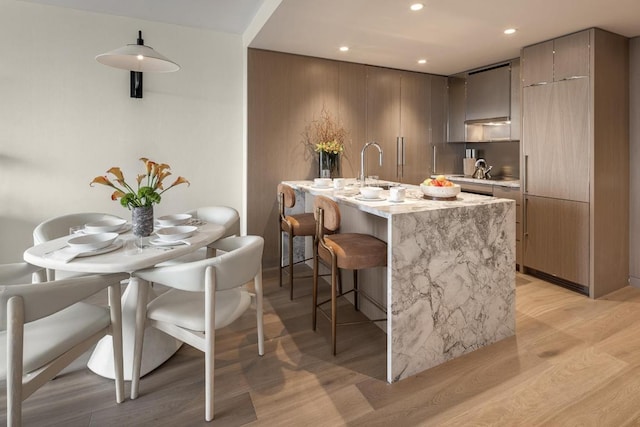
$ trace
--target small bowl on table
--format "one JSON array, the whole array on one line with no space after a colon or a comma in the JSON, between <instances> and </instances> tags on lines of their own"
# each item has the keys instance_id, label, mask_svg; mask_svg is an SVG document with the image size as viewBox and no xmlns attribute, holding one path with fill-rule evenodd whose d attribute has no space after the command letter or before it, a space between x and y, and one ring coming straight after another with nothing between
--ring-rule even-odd
<instances>
[{"instance_id":1,"label":"small bowl on table","mask_svg":"<svg viewBox=\"0 0 640 427\"><path fill-rule=\"evenodd\" d=\"M170 214L172 215L167 215L159 217L156 220L158 226L163 227L169 227L183 225L187 223L188 221L192 219L192 215L188 214Z\"/></svg>"},{"instance_id":2,"label":"small bowl on table","mask_svg":"<svg viewBox=\"0 0 640 427\"><path fill-rule=\"evenodd\" d=\"M384 190L380 187L370 186L366 186L368 187L361 187L360 190L363 199L379 199L382 191Z\"/></svg>"},{"instance_id":3,"label":"small bowl on table","mask_svg":"<svg viewBox=\"0 0 640 427\"><path fill-rule=\"evenodd\" d=\"M197 229L197 226L191 226L182 225L178 226L175 226L158 229L155 233L159 239L166 242L175 241L186 239L190 237L194 234Z\"/></svg>"},{"instance_id":4,"label":"small bowl on table","mask_svg":"<svg viewBox=\"0 0 640 427\"><path fill-rule=\"evenodd\" d=\"M108 218L106 219L92 222L85 224L84 228L84 232L89 234L102 233L116 232L120 230L124 227L126 223L126 219L116 218Z\"/></svg>"},{"instance_id":5,"label":"small bowl on table","mask_svg":"<svg viewBox=\"0 0 640 427\"><path fill-rule=\"evenodd\" d=\"M68 246L73 250L79 253L95 251L110 246L118 238L119 234L115 232L110 232L108 233L99 233L82 235L70 238L67 242Z\"/></svg>"},{"instance_id":6,"label":"small bowl on table","mask_svg":"<svg viewBox=\"0 0 640 427\"><path fill-rule=\"evenodd\" d=\"M454 184L451 186L432 186L421 184L420 185L421 190L426 197L426 198L441 199L450 200L454 200L461 191L460 185Z\"/></svg>"}]
</instances>

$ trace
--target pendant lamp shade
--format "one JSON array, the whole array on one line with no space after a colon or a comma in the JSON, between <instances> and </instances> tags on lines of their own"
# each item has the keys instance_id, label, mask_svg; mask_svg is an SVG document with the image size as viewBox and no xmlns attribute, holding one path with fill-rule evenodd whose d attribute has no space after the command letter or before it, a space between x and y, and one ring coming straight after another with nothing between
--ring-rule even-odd
<instances>
[{"instance_id":1,"label":"pendant lamp shade","mask_svg":"<svg viewBox=\"0 0 640 427\"><path fill-rule=\"evenodd\" d=\"M109 66L122 69L139 72L173 72L179 70L180 66L148 46L135 44L130 44L125 46L103 54L98 55L95 59L100 63Z\"/></svg>"}]
</instances>

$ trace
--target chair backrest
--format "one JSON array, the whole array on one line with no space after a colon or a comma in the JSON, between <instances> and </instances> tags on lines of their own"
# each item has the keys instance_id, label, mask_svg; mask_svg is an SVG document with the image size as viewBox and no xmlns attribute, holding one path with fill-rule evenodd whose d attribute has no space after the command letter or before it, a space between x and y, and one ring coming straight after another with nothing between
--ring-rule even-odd
<instances>
[{"instance_id":1,"label":"chair backrest","mask_svg":"<svg viewBox=\"0 0 640 427\"><path fill-rule=\"evenodd\" d=\"M89 222L98 221L109 218L118 218L117 216L104 213L86 212L84 213L79 213L69 214L51 218L41 223L34 229L33 234L34 244L38 244L61 237L69 234L69 228L72 226L76 226L83 225Z\"/></svg>"},{"instance_id":2,"label":"chair backrest","mask_svg":"<svg viewBox=\"0 0 640 427\"><path fill-rule=\"evenodd\" d=\"M341 218L339 207L336 202L324 196L317 196L314 200L314 216L317 222L320 220L319 216L319 209L322 209L323 215L322 222L324 229L334 232L340 228Z\"/></svg>"},{"instance_id":3,"label":"chair backrest","mask_svg":"<svg viewBox=\"0 0 640 427\"><path fill-rule=\"evenodd\" d=\"M286 184L280 183L277 188L279 200L282 200L284 206L282 207L291 208L295 206L296 199L295 192L292 187Z\"/></svg>"},{"instance_id":4,"label":"chair backrest","mask_svg":"<svg viewBox=\"0 0 640 427\"><path fill-rule=\"evenodd\" d=\"M216 248L226 252L215 257L193 262L147 269L135 272L134 275L148 281L165 285L182 290L197 292L205 292L205 273L208 267L213 267L215 270L216 290L223 290L241 286L254 278L260 270L264 243L264 239L259 236L242 236L240 237L229 237L216 242Z\"/></svg>"},{"instance_id":5,"label":"chair backrest","mask_svg":"<svg viewBox=\"0 0 640 427\"><path fill-rule=\"evenodd\" d=\"M33 278L31 274L42 270L42 268L24 262L18 263L4 264L0 265L0 285L9 285L31 283Z\"/></svg>"},{"instance_id":6,"label":"chair backrest","mask_svg":"<svg viewBox=\"0 0 640 427\"><path fill-rule=\"evenodd\" d=\"M218 224L225 227L225 233L223 237L235 236L240 236L240 217L238 211L233 208L225 206L210 206L208 207L201 207L189 212L192 215L196 218L203 220L209 223Z\"/></svg>"},{"instance_id":7,"label":"chair backrest","mask_svg":"<svg viewBox=\"0 0 640 427\"><path fill-rule=\"evenodd\" d=\"M0 283L0 330L6 330L7 322L7 303L10 298L16 296L22 297L24 308L24 322L27 323L50 315L87 298L110 285L117 283L129 277L126 273L116 273L115 274L86 276L63 280L39 283L17 284Z\"/></svg>"}]
</instances>

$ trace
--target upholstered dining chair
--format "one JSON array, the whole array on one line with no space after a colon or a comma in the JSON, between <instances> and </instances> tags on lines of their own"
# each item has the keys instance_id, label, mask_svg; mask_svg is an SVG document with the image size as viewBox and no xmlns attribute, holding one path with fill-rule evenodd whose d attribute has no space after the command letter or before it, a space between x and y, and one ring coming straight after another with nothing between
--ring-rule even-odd
<instances>
[{"instance_id":1,"label":"upholstered dining chair","mask_svg":"<svg viewBox=\"0 0 640 427\"><path fill-rule=\"evenodd\" d=\"M313 304L312 325L314 332L316 329L318 309L331 320L332 346L333 355L336 355L336 330L338 325L337 318L337 298L353 292L355 309L359 311L359 296L364 297L384 312L387 312L384 307L359 288L358 279L358 270L376 267L383 267L387 265L387 243L371 235L358 233L338 233L341 221L341 216L339 208L336 202L324 196L317 196L314 200L314 213L316 220L316 236L314 245L313 278ZM327 264L331 271L331 296L328 300L318 303L318 289L319 263L320 259ZM339 286L339 269L348 269L353 271L353 289L343 293ZM331 311L329 315L320 307L329 302L331 303ZM330 230L336 234L326 235L325 229ZM382 321L387 319L375 319L372 321ZM359 323L361 322L349 322L349 324Z\"/></svg>"},{"instance_id":2,"label":"upholstered dining chair","mask_svg":"<svg viewBox=\"0 0 640 427\"><path fill-rule=\"evenodd\" d=\"M214 416L214 387L215 331L230 324L241 316L255 299L257 321L258 355L264 355L262 285L262 274L261 263L264 241L261 236L244 236L240 237L229 237L215 242L214 247L225 253L215 257L188 263L151 268L134 273L136 277L172 288L146 305L146 294L140 295L136 318L136 335L131 390L131 399L138 397L144 330L145 326L154 327L204 352L205 362L205 421L211 421ZM255 294L250 293L242 286L253 279Z\"/></svg>"},{"instance_id":3,"label":"upholstered dining chair","mask_svg":"<svg viewBox=\"0 0 640 427\"><path fill-rule=\"evenodd\" d=\"M90 212L83 212L81 213L76 213L59 216L48 219L36 226L33 232L33 240L35 245L58 238L68 235L70 227L75 226L81 226L87 223L110 218L120 218L116 216L104 213ZM83 273L74 273L62 271L47 270L47 279L51 280L76 277Z\"/></svg>"},{"instance_id":4,"label":"upholstered dining chair","mask_svg":"<svg viewBox=\"0 0 640 427\"><path fill-rule=\"evenodd\" d=\"M293 300L293 295L294 265L310 260L305 259L294 262L294 250L293 245L294 237L301 236L314 236L315 232L315 221L313 213L305 213L286 215L285 208L294 208L296 200L295 192L291 186L282 183L277 186L277 194L279 207L278 234L279 285L282 287L282 274L284 269L287 268L288 277L290 292L290 300ZM288 262L286 267L282 264L284 242L283 233L287 233L288 253Z\"/></svg>"},{"instance_id":5,"label":"upholstered dining chair","mask_svg":"<svg viewBox=\"0 0 640 427\"><path fill-rule=\"evenodd\" d=\"M6 379L7 397L7 426L20 426L22 418L22 402L95 344L100 339L109 333L113 336L114 367L117 403L123 402L124 396L120 294L120 281L129 276L125 274L96 275L39 283L16 284L16 279L34 268L26 264L0 265L0 378ZM109 308L96 306L81 301L105 288L109 289Z\"/></svg>"}]
</instances>

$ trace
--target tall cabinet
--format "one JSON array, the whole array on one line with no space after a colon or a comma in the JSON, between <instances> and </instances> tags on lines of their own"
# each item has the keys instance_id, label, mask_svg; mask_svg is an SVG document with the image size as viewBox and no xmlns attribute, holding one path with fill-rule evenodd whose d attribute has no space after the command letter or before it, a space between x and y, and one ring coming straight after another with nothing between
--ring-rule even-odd
<instances>
[{"instance_id":1,"label":"tall cabinet","mask_svg":"<svg viewBox=\"0 0 640 427\"><path fill-rule=\"evenodd\" d=\"M524 48L522 52L522 153L524 209L523 222L524 227L523 260L525 270L565 285L596 298L628 284L628 186L629 178L628 155L628 40L624 37L597 29L590 29Z\"/></svg>"},{"instance_id":2,"label":"tall cabinet","mask_svg":"<svg viewBox=\"0 0 640 427\"><path fill-rule=\"evenodd\" d=\"M383 149L383 165L379 165L378 151L370 148L366 155L367 175L375 175L382 179L412 184L418 184L432 173L433 153L433 145L431 139L431 94L432 78L441 79L443 83L445 78L426 74L369 66L367 66L367 122L367 142L375 140Z\"/></svg>"}]
</instances>

